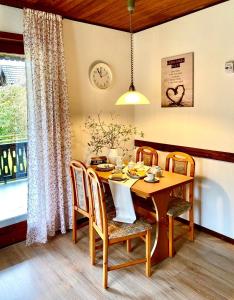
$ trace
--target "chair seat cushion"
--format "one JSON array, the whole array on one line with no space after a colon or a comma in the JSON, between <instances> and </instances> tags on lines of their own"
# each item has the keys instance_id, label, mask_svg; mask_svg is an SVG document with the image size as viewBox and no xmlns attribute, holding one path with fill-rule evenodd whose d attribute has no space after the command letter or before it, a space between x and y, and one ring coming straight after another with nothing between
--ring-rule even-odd
<instances>
[{"instance_id":1,"label":"chair seat cushion","mask_svg":"<svg viewBox=\"0 0 234 300\"><path fill-rule=\"evenodd\" d=\"M129 224L120 222L117 222L112 220L108 220L108 233L109 239L112 239L124 237L146 231L147 230L152 229L152 227L150 224L143 220L136 220L133 224Z\"/></svg>"},{"instance_id":2,"label":"chair seat cushion","mask_svg":"<svg viewBox=\"0 0 234 300\"><path fill-rule=\"evenodd\" d=\"M173 198L170 203L169 206L169 210L168 208L167 215L169 216L176 217L184 213L190 209L191 208L191 204L187 201L183 200L179 198Z\"/></svg>"}]
</instances>

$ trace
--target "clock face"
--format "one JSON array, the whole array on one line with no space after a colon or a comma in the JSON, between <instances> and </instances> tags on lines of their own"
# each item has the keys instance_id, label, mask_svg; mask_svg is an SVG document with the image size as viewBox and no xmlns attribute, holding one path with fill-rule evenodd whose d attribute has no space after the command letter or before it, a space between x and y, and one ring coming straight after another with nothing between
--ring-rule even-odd
<instances>
[{"instance_id":1,"label":"clock face","mask_svg":"<svg viewBox=\"0 0 234 300\"><path fill-rule=\"evenodd\" d=\"M92 68L90 72L90 80L93 86L94 86L100 89L104 89L108 88L111 84L112 80L112 73L110 68L107 64L103 63L96 63Z\"/></svg>"}]
</instances>

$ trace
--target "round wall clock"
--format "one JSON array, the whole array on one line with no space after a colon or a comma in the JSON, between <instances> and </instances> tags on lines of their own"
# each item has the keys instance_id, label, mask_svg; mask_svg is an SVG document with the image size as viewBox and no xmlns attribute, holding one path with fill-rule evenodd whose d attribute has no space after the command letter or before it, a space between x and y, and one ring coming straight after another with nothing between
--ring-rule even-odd
<instances>
[{"instance_id":1,"label":"round wall clock","mask_svg":"<svg viewBox=\"0 0 234 300\"><path fill-rule=\"evenodd\" d=\"M107 64L102 62L97 62L99 63L96 63L91 67L89 77L90 75L90 81L94 87L101 89L105 89L109 87L111 85L112 79L112 72L110 68Z\"/></svg>"}]
</instances>

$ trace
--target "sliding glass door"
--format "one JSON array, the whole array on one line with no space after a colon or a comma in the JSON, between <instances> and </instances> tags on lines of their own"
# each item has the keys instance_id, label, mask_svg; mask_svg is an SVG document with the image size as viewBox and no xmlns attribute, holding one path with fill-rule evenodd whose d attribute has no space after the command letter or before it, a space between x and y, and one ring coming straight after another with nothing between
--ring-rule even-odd
<instances>
[{"instance_id":1,"label":"sliding glass door","mask_svg":"<svg viewBox=\"0 0 234 300\"><path fill-rule=\"evenodd\" d=\"M26 86L25 68L24 55L15 55L0 53L0 228L26 220L27 206L27 109Z\"/></svg>"}]
</instances>

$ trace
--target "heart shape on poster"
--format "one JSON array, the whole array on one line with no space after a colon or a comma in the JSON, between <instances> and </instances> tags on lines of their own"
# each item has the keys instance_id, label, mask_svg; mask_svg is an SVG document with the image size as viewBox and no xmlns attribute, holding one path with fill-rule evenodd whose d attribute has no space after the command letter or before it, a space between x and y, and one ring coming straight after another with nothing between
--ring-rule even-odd
<instances>
[{"instance_id":1,"label":"heart shape on poster","mask_svg":"<svg viewBox=\"0 0 234 300\"><path fill-rule=\"evenodd\" d=\"M166 95L168 99L172 102L170 105L180 106L184 106L181 103L185 93L185 90L184 85L179 85L174 88L168 88L166 92Z\"/></svg>"}]
</instances>

